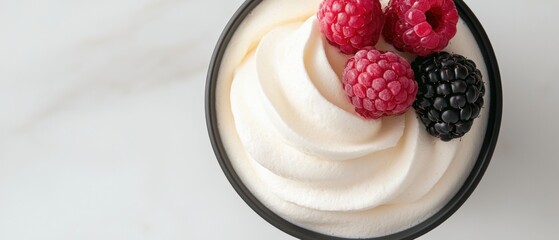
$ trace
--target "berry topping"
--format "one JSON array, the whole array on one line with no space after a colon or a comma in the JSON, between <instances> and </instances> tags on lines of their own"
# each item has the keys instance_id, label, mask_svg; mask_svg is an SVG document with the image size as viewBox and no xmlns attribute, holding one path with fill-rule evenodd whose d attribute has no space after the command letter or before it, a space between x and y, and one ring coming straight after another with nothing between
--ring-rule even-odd
<instances>
[{"instance_id":1,"label":"berry topping","mask_svg":"<svg viewBox=\"0 0 559 240\"><path fill-rule=\"evenodd\" d=\"M339 48L344 54L354 54L360 49L367 46L374 46L379 39L384 21L384 17L379 0L324 0L320 5L317 16L320 24L320 28L322 32L326 37L330 44Z\"/></svg>"},{"instance_id":2,"label":"berry topping","mask_svg":"<svg viewBox=\"0 0 559 240\"><path fill-rule=\"evenodd\" d=\"M386 24L383 31L383 36L388 43L392 43L397 50L417 54L421 56L425 56L435 52L443 50L448 44L450 40L456 33L456 27L459 17L454 1L450 0L391 0L385 11Z\"/></svg>"},{"instance_id":3,"label":"berry topping","mask_svg":"<svg viewBox=\"0 0 559 240\"><path fill-rule=\"evenodd\" d=\"M430 134L445 141L449 141L455 138L459 138L469 131L473 124L474 119L478 117L483 106L485 89L481 73L476 67L474 62L456 54L450 54L446 52L441 52L425 57L418 57L412 64L416 79L419 85L419 89L417 95L417 99L413 105L419 117Z\"/></svg>"},{"instance_id":4,"label":"berry topping","mask_svg":"<svg viewBox=\"0 0 559 240\"><path fill-rule=\"evenodd\" d=\"M413 103L416 97L417 89L417 83L414 79L414 74L409 63L403 58L391 52L381 52L371 47L367 47L356 53L354 57L350 58L343 73L343 83L346 93L355 107L355 111L366 119L377 119L384 116L397 115L404 113Z\"/></svg>"}]
</instances>

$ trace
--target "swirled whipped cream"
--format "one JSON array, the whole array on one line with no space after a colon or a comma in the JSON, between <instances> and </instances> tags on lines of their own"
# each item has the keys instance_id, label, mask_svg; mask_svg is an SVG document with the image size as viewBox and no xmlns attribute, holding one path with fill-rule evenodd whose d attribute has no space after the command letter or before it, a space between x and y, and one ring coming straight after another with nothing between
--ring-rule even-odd
<instances>
[{"instance_id":1,"label":"swirled whipped cream","mask_svg":"<svg viewBox=\"0 0 559 240\"><path fill-rule=\"evenodd\" d=\"M243 182L258 200L281 217L303 228L334 236L356 238L383 236L403 230L422 222L442 208L460 188L476 160L487 124L487 108L483 111L468 134L461 139L445 142L430 136L417 118L413 108L403 115L367 121L356 114L344 91L340 80L343 69L348 58L326 42L319 30L315 16L320 0L264 0L244 21L229 44L220 71L217 88L217 103L218 125L223 143L233 167ZM457 34L445 50L463 55L475 61L484 76L488 75L481 53L473 36L464 22L459 21ZM381 40L377 47L381 50L396 51ZM384 7L389 1L381 1Z\"/></svg>"}]
</instances>

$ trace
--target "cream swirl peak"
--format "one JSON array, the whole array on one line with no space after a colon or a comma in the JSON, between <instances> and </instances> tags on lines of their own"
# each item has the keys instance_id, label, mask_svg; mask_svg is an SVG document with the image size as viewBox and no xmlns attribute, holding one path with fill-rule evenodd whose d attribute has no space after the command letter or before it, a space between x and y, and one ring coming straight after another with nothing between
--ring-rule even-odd
<instances>
[{"instance_id":1,"label":"cream swirl peak","mask_svg":"<svg viewBox=\"0 0 559 240\"><path fill-rule=\"evenodd\" d=\"M430 136L418 120L413 109L402 115L372 121L363 119L355 113L343 90L340 79L347 56L328 44L319 31L315 15L320 0L264 0L242 24L229 44L221 69L217 89L217 107L219 128L224 146L236 172L248 188L265 206L292 223L314 231L335 236L356 238L382 236L402 230L421 222L435 213L455 194L469 172L479 151L487 120L483 112L468 135L460 141L444 142ZM458 23L459 32L446 50L463 54L476 61L483 73L487 72L475 40L464 23Z\"/></svg>"},{"instance_id":2,"label":"cream swirl peak","mask_svg":"<svg viewBox=\"0 0 559 240\"><path fill-rule=\"evenodd\" d=\"M377 121L371 121L361 118L348 108L346 96L340 94L341 85L336 73L331 68L325 52L325 46L320 34L316 29L316 20L311 18L302 25L292 24L274 29L263 38L255 53L237 70L231 91L231 106L240 139L250 157L267 171L258 172L262 180L267 182L276 195L288 201L305 207L328 211L352 211L372 208L384 204L415 201L426 193L438 180L453 157L450 150L432 160L433 145L428 141L419 141L423 134L413 112L404 116L387 117ZM323 95L316 86L337 90L337 94ZM323 96L331 96L331 101ZM414 191L405 191L408 187ZM275 130L268 132L261 129Z\"/></svg>"}]
</instances>

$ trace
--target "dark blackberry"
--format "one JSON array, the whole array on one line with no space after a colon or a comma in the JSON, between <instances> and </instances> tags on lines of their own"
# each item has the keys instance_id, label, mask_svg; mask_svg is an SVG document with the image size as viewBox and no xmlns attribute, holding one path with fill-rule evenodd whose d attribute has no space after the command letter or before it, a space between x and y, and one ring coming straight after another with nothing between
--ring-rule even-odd
<instances>
[{"instance_id":1,"label":"dark blackberry","mask_svg":"<svg viewBox=\"0 0 559 240\"><path fill-rule=\"evenodd\" d=\"M439 138L444 141L449 141L455 138L460 138L471 129L474 119L478 117L483 106L485 90L481 72L476 67L474 62L460 55L443 52L439 52L426 57L419 57L411 64L419 87L416 100L413 105L420 119L426 127L427 131L432 135Z\"/></svg>"}]
</instances>

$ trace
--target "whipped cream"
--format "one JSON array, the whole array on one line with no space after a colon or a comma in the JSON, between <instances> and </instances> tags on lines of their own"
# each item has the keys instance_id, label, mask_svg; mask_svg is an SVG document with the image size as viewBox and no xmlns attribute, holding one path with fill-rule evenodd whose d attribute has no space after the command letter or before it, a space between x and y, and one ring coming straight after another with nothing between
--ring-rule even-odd
<instances>
[{"instance_id":1,"label":"whipped cream","mask_svg":"<svg viewBox=\"0 0 559 240\"><path fill-rule=\"evenodd\" d=\"M406 229L423 221L441 209L460 188L476 160L487 125L487 107L464 138L446 142L430 136L417 118L412 107L405 115L366 120L358 116L345 94L340 79L347 57L326 42L318 28L315 14L321 0L264 0L244 21L229 44L220 69L217 88L217 103L218 125L224 146L235 170L243 182L259 201L283 218L303 228L334 236L356 238L383 236ZM475 61L484 76L488 76L481 53L473 36L464 22L459 21L457 34L445 50L463 55ZM376 48L398 52L381 40ZM400 53L411 62L413 57ZM381 1L384 7L388 1Z\"/></svg>"}]
</instances>

